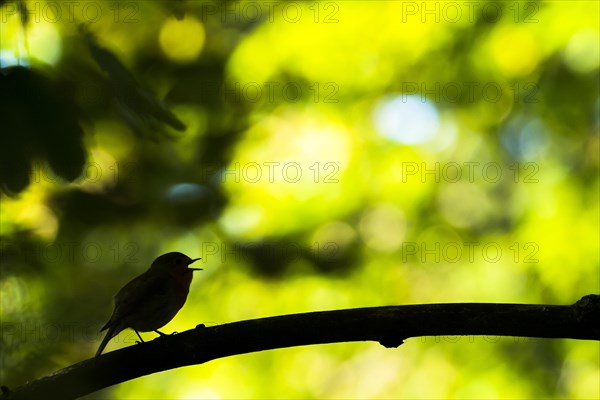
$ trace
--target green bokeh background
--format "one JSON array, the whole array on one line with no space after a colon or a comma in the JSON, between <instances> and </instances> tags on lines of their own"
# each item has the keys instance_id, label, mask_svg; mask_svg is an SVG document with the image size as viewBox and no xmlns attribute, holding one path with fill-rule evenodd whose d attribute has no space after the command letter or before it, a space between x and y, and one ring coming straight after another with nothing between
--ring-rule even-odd
<instances>
[{"instance_id":1,"label":"green bokeh background","mask_svg":"<svg viewBox=\"0 0 600 400\"><path fill-rule=\"evenodd\" d=\"M182 331L203 323L210 325L271 315L367 306L447 302L500 302L570 304L586 294L599 293L600 25L597 1L499 2L414 2L392 1L253 2L171 1L108 2L79 1L72 10L43 1L3 2L0 11L0 48L3 66L28 65L56 84L77 107L87 159L80 177L69 183L56 169L62 162L42 153L25 160L30 183L22 190L3 190L0 207L2 356L0 383L12 387L92 356L102 336L97 332L111 313L113 293L163 253L176 250L202 259L204 272L196 274L186 305L164 331ZM496 337L429 337L409 340L398 349L386 349L375 343L350 343L293 348L238 356L145 377L90 395L89 399L224 398L557 398L584 399L600 397L600 349L597 342ZM89 49L97 46L114 55L131 74L134 83L103 68ZM127 330L108 345L108 351L133 343L134 336ZM19 129L1 129L4 147L16 146ZM160 116L169 111L187 127L180 132ZM26 98L36 98L36 91L21 93Z\"/></svg>"}]
</instances>

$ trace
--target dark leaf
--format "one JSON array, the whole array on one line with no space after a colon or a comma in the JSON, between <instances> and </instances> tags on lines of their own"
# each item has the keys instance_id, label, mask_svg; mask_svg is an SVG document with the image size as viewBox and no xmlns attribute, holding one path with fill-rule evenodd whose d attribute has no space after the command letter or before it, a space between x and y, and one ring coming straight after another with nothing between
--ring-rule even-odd
<instances>
[{"instance_id":1,"label":"dark leaf","mask_svg":"<svg viewBox=\"0 0 600 400\"><path fill-rule=\"evenodd\" d=\"M143 135L159 132L163 123L179 131L185 130L186 126L159 100L139 84L135 78L121 62L114 53L99 45L91 33L86 32L85 37L92 56L101 69L107 73L113 88L117 110L122 117L136 133Z\"/></svg>"}]
</instances>

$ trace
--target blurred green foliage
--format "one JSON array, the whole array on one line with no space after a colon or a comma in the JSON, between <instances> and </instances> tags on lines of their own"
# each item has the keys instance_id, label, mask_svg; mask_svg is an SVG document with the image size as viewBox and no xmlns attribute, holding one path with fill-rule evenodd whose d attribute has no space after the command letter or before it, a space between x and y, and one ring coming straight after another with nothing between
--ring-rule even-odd
<instances>
[{"instance_id":1,"label":"blurred green foliage","mask_svg":"<svg viewBox=\"0 0 600 400\"><path fill-rule=\"evenodd\" d=\"M464 301L569 304L588 293L599 293L600 27L597 1L497 2L324 1L320 2L188 1L82 2L0 1L0 129L1 237L0 316L2 325L0 382L11 387L92 356L101 338L97 331L111 313L111 298L125 282L145 270L156 256L172 250L203 258L203 273L196 275L187 303L165 332L277 314L378 305ZM371 343L323 345L245 355L145 377L89 396L97 398L599 398L599 344L590 342L512 338L452 337L412 339L395 351ZM107 349L133 344L134 337L125 331Z\"/></svg>"}]
</instances>

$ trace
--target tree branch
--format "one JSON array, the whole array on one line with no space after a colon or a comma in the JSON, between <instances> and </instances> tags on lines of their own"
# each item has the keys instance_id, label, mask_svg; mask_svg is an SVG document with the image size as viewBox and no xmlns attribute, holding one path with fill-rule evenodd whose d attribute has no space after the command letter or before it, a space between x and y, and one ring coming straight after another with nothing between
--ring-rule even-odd
<instances>
[{"instance_id":1,"label":"tree branch","mask_svg":"<svg viewBox=\"0 0 600 400\"><path fill-rule=\"evenodd\" d=\"M600 340L600 295L587 295L571 306L475 303L433 304L377 307L294 314L236 322L210 327L200 326L177 335L160 337L152 341L105 354L95 363L93 359L86 360L24 385L11 392L5 386L0 400L52 398L73 399L112 385L157 372L194 364L200 364L223 357L266 350L306 345L359 341L376 341L387 347L397 347L410 337L446 335L481 335Z\"/></svg>"}]
</instances>

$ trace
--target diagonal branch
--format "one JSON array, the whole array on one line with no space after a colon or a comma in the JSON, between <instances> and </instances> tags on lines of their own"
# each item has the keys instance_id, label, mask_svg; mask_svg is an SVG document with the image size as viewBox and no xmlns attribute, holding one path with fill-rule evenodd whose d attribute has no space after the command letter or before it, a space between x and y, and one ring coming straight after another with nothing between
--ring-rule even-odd
<instances>
[{"instance_id":1,"label":"diagonal branch","mask_svg":"<svg viewBox=\"0 0 600 400\"><path fill-rule=\"evenodd\" d=\"M129 347L103 355L96 364L91 358L24 385L11 392L4 387L0 400L43 398L73 399L106 387L157 372L194 364L200 364L223 357L266 350L314 344L361 341L376 341L387 347L397 347L410 337L446 335L481 335L600 340L600 295L587 295L571 306L477 303L431 304L361 308L287 315L229 323L212 327L201 326L173 336L160 337L150 342Z\"/></svg>"}]
</instances>

